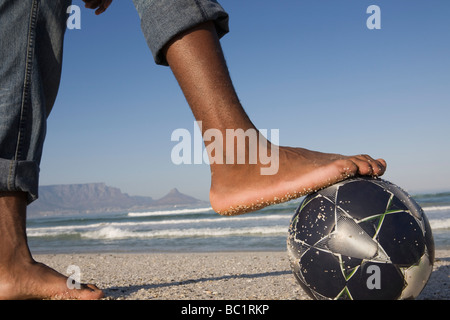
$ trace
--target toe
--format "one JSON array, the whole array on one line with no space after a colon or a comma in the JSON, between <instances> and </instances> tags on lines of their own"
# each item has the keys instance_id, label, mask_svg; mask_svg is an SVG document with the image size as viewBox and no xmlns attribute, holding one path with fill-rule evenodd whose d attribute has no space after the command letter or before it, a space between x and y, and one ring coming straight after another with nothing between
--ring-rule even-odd
<instances>
[{"instance_id":1,"label":"toe","mask_svg":"<svg viewBox=\"0 0 450 320\"><path fill-rule=\"evenodd\" d=\"M355 156L351 158L355 163L358 167L358 174L362 175L379 176L383 175L386 169L386 163L383 159L379 159L375 160L371 156L364 154L356 156Z\"/></svg>"},{"instance_id":2,"label":"toe","mask_svg":"<svg viewBox=\"0 0 450 320\"><path fill-rule=\"evenodd\" d=\"M378 175L376 176L381 176L385 173L387 166L387 164L385 160L383 159L379 159L375 160L376 165L377 165L374 171L374 174Z\"/></svg>"},{"instance_id":3,"label":"toe","mask_svg":"<svg viewBox=\"0 0 450 320\"><path fill-rule=\"evenodd\" d=\"M357 165L358 169L358 174L363 175L374 175L374 171L378 171L377 167L378 167L374 159L367 155L359 155L352 158L352 160Z\"/></svg>"},{"instance_id":4,"label":"toe","mask_svg":"<svg viewBox=\"0 0 450 320\"><path fill-rule=\"evenodd\" d=\"M83 286L84 291L82 295L83 300L84 299L91 300L95 300L100 299L104 297L104 295L103 291L99 289L99 288L92 284L88 284Z\"/></svg>"},{"instance_id":5,"label":"toe","mask_svg":"<svg viewBox=\"0 0 450 320\"><path fill-rule=\"evenodd\" d=\"M357 174L358 172L358 165L351 159L341 159L343 160L338 160L334 163L337 165L342 178L344 179L349 178Z\"/></svg>"}]
</instances>

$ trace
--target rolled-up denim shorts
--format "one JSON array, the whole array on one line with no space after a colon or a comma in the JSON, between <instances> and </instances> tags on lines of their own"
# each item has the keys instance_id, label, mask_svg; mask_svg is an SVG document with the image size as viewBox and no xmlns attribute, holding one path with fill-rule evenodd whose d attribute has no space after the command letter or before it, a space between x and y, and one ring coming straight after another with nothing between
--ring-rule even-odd
<instances>
[{"instance_id":1,"label":"rolled-up denim shorts","mask_svg":"<svg viewBox=\"0 0 450 320\"><path fill-rule=\"evenodd\" d=\"M23 191L28 193L28 202L35 200L38 194L38 188L39 166L46 129L46 119L56 98L60 80L62 56L62 45L64 33L66 27L67 9L71 2L70 0L0 0L0 191Z\"/></svg>"},{"instance_id":2,"label":"rolled-up denim shorts","mask_svg":"<svg viewBox=\"0 0 450 320\"><path fill-rule=\"evenodd\" d=\"M214 21L218 36L221 37L229 32L228 19L228 15L216 0L133 0L135 6L141 19L141 27L148 45L152 52L156 63L163 65L168 65L162 52L161 52L167 42L171 40L174 36L199 24L208 21Z\"/></svg>"},{"instance_id":3,"label":"rolled-up denim shorts","mask_svg":"<svg viewBox=\"0 0 450 320\"><path fill-rule=\"evenodd\" d=\"M38 198L39 170L46 130L46 121L55 101L60 83L64 37L68 15L67 10L72 0L0 0L0 192L9 191L18 191L27 192L29 204ZM168 65L161 50L174 36L199 24L208 21L214 21L217 32L220 37L228 32L228 15L215 0L133 0L140 17L142 30L157 64Z\"/></svg>"}]
</instances>

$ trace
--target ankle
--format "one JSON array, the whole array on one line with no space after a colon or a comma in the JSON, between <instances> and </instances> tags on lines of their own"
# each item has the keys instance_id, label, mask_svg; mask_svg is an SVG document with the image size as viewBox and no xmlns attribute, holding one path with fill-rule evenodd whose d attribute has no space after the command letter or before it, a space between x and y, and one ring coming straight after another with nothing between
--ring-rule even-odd
<instances>
[{"instance_id":1,"label":"ankle","mask_svg":"<svg viewBox=\"0 0 450 320\"><path fill-rule=\"evenodd\" d=\"M2 240L0 244L0 265L6 265L16 262L14 261L29 262L33 262L28 248L26 232L26 193L22 192L0 192L0 233L2 237Z\"/></svg>"}]
</instances>

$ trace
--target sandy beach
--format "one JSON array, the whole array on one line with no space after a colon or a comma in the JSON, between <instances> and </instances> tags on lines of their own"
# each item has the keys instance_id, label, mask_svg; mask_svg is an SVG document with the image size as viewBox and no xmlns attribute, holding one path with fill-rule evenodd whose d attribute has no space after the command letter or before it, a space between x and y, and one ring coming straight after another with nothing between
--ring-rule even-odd
<instances>
[{"instance_id":1,"label":"sandy beach","mask_svg":"<svg viewBox=\"0 0 450 320\"><path fill-rule=\"evenodd\" d=\"M39 254L34 256L36 260L47 264L63 274L67 274L68 267L72 265L79 267L81 282L94 283L105 292L105 299L112 300L308 300L309 298L302 290L293 277L286 252L229 252L211 253L148 253L138 254L116 253L86 254ZM450 250L437 250L433 273L427 285L417 300L450 300Z\"/></svg>"}]
</instances>

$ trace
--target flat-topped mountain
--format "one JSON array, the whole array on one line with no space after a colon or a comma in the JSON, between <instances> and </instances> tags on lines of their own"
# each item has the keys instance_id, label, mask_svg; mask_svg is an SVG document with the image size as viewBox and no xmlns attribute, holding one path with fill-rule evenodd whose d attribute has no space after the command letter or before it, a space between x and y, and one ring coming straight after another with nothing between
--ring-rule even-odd
<instances>
[{"instance_id":1,"label":"flat-topped mountain","mask_svg":"<svg viewBox=\"0 0 450 320\"><path fill-rule=\"evenodd\" d=\"M104 183L88 183L86 184L76 184L60 185L40 186L39 191L39 199L33 203L28 208L28 213L30 216L75 213L113 212L127 210L137 210L160 206L183 205L192 205L204 203L203 201L197 199L179 192L176 188L171 190L168 194L161 198L156 200L151 197L139 196L131 196L123 192L118 188L108 186Z\"/></svg>"}]
</instances>

